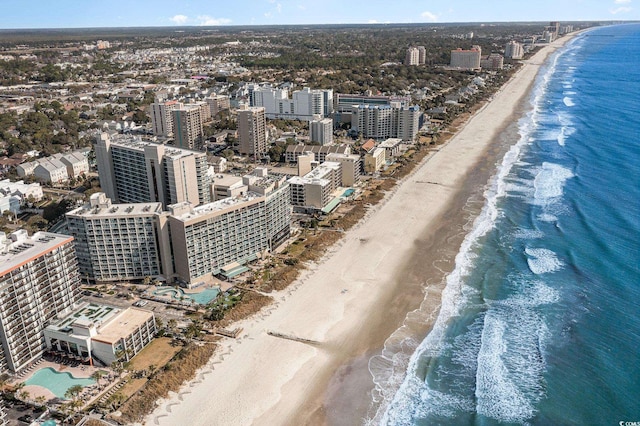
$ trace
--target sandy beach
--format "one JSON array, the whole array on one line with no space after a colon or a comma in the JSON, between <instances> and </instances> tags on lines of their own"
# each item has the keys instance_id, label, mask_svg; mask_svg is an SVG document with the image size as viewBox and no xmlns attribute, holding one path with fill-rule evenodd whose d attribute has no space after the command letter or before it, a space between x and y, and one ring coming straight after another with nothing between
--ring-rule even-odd
<instances>
[{"instance_id":1,"label":"sandy beach","mask_svg":"<svg viewBox=\"0 0 640 426\"><path fill-rule=\"evenodd\" d=\"M344 236L318 264L310 266L290 288L274 295L275 303L256 315L237 324L244 329L240 339L222 341L223 347L193 381L167 399L145 420L147 425L274 425L307 424L354 425L371 415L374 384L368 369L369 358L380 353L388 338L404 324L409 312L421 319L413 322L409 331L418 341L424 338L437 314L445 276L453 267L453 261L470 223L482 207L482 192L506 148L517 141L516 119L523 113L523 105L541 65L549 55L570 38L565 37L543 49L527 62L487 105L480 109L448 143L430 155L355 227ZM316 343L303 343L271 336L268 330L311 340Z\"/></svg>"}]
</instances>

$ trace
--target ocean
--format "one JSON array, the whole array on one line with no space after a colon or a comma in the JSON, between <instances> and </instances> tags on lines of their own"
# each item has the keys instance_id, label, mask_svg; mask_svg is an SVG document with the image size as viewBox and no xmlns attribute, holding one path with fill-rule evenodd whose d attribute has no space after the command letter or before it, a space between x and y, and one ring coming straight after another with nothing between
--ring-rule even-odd
<instances>
[{"instance_id":1,"label":"ocean","mask_svg":"<svg viewBox=\"0 0 640 426\"><path fill-rule=\"evenodd\" d=\"M453 272L448 275L440 312L432 331L407 357L403 373L386 381L393 389L380 389L380 410L371 423L387 425L617 425L621 422L640 422L640 24L599 27L577 36L549 58L540 72L531 95L528 111L519 121L519 138L510 148L486 190L484 205L463 243Z\"/></svg>"}]
</instances>

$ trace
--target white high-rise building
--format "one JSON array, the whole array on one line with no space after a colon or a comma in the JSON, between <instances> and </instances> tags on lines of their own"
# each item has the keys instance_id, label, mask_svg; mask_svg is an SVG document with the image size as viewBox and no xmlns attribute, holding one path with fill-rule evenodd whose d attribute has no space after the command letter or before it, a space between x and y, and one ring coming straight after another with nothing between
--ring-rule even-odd
<instances>
[{"instance_id":1,"label":"white high-rise building","mask_svg":"<svg viewBox=\"0 0 640 426\"><path fill-rule=\"evenodd\" d=\"M270 87L255 87L251 93L251 107L265 107L265 117L269 119L287 119L307 121L328 116L333 112L333 92L331 89L327 90L313 90L309 88L305 88L302 90L294 91L291 99L289 99L287 90Z\"/></svg>"},{"instance_id":2,"label":"white high-rise building","mask_svg":"<svg viewBox=\"0 0 640 426\"><path fill-rule=\"evenodd\" d=\"M419 62L418 60L419 65L424 65L426 62L426 50L425 46L417 46L417 47L419 54Z\"/></svg>"},{"instance_id":3,"label":"white high-rise building","mask_svg":"<svg viewBox=\"0 0 640 426\"><path fill-rule=\"evenodd\" d=\"M385 105L381 106L367 105L354 105L352 111L352 130L361 133L364 138L370 138L378 140L384 140L390 138L400 138L405 141L413 141L419 129L419 121L421 112L418 106L404 107L397 105Z\"/></svg>"},{"instance_id":4,"label":"white high-rise building","mask_svg":"<svg viewBox=\"0 0 640 426\"><path fill-rule=\"evenodd\" d=\"M323 118L325 119L311 121L309 125L310 129L310 138L311 142L316 142L322 145L327 145L333 143L333 120L330 118Z\"/></svg>"},{"instance_id":5,"label":"white high-rise building","mask_svg":"<svg viewBox=\"0 0 640 426\"><path fill-rule=\"evenodd\" d=\"M141 280L145 278L171 274L170 253L166 215L162 209L162 203L151 203L112 204L110 199L103 193L95 193L90 198L89 203L66 214L68 232L75 238L79 269L82 278L97 282L132 280Z\"/></svg>"},{"instance_id":6,"label":"white high-rise building","mask_svg":"<svg viewBox=\"0 0 640 426\"><path fill-rule=\"evenodd\" d=\"M460 48L455 50L451 51L451 57L450 66L455 68L471 70L475 70L480 68L481 52L481 46L474 45L470 50L464 50Z\"/></svg>"},{"instance_id":7,"label":"white high-rise building","mask_svg":"<svg viewBox=\"0 0 640 426\"><path fill-rule=\"evenodd\" d=\"M154 135L161 136L173 136L173 121L172 112L173 110L182 108L182 103L175 101L161 101L157 99L151 106L151 116L153 131Z\"/></svg>"},{"instance_id":8,"label":"white high-rise building","mask_svg":"<svg viewBox=\"0 0 640 426\"><path fill-rule=\"evenodd\" d=\"M0 234L0 374L5 371L18 372L41 357L45 349L43 331L47 324L61 314L69 312L80 297L80 279L73 240L70 236L44 232L38 232L29 237L25 230L13 232L8 240L4 233Z\"/></svg>"},{"instance_id":9,"label":"white high-rise building","mask_svg":"<svg viewBox=\"0 0 640 426\"><path fill-rule=\"evenodd\" d=\"M513 40L506 44L505 49L505 53L504 57L508 59L522 59L524 54L523 45Z\"/></svg>"}]
</instances>

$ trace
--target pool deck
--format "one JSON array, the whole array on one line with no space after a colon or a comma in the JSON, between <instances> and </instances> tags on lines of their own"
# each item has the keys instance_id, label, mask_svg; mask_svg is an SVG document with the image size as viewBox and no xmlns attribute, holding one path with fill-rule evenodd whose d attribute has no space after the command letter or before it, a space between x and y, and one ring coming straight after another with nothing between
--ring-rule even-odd
<instances>
[{"instance_id":1,"label":"pool deck","mask_svg":"<svg viewBox=\"0 0 640 426\"><path fill-rule=\"evenodd\" d=\"M76 378L89 378L96 371L100 370L109 372L109 369L102 367L81 366L74 367L45 360L42 360L33 371L19 379L12 381L13 385L24 382L33 376L38 370L46 368L52 368L60 373L68 372ZM86 386L81 396L82 401L88 404L92 402L99 397L104 392L118 381L116 373L110 372L110 377L105 376L100 379L100 384ZM48 388L35 385L25 385L23 390L29 392L29 400L32 401L40 396L44 396L48 401L58 399Z\"/></svg>"}]
</instances>

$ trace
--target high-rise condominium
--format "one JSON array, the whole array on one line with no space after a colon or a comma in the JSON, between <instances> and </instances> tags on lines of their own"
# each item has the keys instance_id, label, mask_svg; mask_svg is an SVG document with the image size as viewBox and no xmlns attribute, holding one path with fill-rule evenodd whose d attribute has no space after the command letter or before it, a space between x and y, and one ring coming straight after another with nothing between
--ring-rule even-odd
<instances>
[{"instance_id":1,"label":"high-rise condominium","mask_svg":"<svg viewBox=\"0 0 640 426\"><path fill-rule=\"evenodd\" d=\"M265 107L245 107L247 108L238 110L238 117L239 149L240 153L252 156L256 159L262 156L262 154L267 152Z\"/></svg>"}]
</instances>

